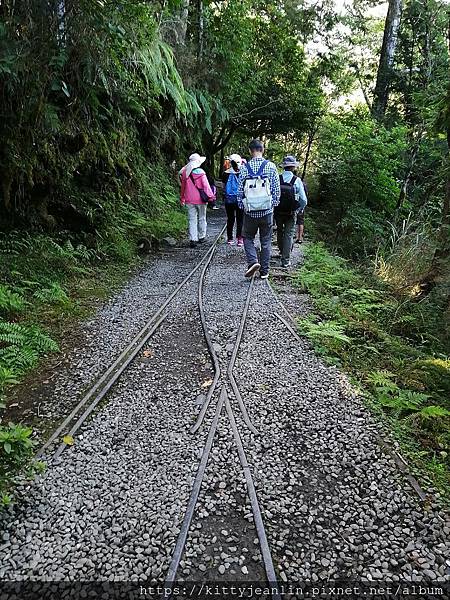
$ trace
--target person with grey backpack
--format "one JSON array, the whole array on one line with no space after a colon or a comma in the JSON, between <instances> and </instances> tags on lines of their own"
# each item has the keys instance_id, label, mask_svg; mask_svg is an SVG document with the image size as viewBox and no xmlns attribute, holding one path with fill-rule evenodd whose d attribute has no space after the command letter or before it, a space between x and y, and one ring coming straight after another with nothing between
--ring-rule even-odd
<instances>
[{"instance_id":1,"label":"person with grey backpack","mask_svg":"<svg viewBox=\"0 0 450 600\"><path fill-rule=\"evenodd\" d=\"M243 233L244 245L248 266L245 276L251 277L259 270L261 279L267 279L269 275L273 222L273 213L280 200L280 179L275 165L264 158L264 145L261 140L253 139L249 146L251 158L240 170L239 175L237 197L238 204L244 211ZM259 262L254 242L255 236L259 231L261 246L261 257Z\"/></svg>"}]
</instances>

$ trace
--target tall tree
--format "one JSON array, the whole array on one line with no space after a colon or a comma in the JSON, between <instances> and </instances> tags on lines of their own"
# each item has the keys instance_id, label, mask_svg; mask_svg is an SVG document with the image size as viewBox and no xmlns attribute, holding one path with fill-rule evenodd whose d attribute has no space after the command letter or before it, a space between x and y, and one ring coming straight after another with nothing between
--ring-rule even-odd
<instances>
[{"instance_id":1,"label":"tall tree","mask_svg":"<svg viewBox=\"0 0 450 600\"><path fill-rule=\"evenodd\" d=\"M190 4L190 0L182 0L180 15L178 32L177 41L179 44L184 45L186 41L187 29L188 25Z\"/></svg>"},{"instance_id":2,"label":"tall tree","mask_svg":"<svg viewBox=\"0 0 450 600\"><path fill-rule=\"evenodd\" d=\"M446 174L446 181L441 210L441 224L437 236L437 246L428 272L422 279L420 284L423 295L427 293L433 289L443 276L448 274L450 267L450 85L449 83L446 96L443 98L442 107L437 122L437 127L445 133L447 144L447 153L444 159L444 171ZM450 63L450 10L448 13L448 23L447 36L449 65ZM447 301L450 307L450 297Z\"/></svg>"},{"instance_id":3,"label":"tall tree","mask_svg":"<svg viewBox=\"0 0 450 600\"><path fill-rule=\"evenodd\" d=\"M374 98L372 108L372 114L376 119L381 120L384 116L387 106L390 85L392 80L394 59L401 19L402 7L402 0L389 0L389 5L385 23L383 42L380 57L374 94Z\"/></svg>"},{"instance_id":4,"label":"tall tree","mask_svg":"<svg viewBox=\"0 0 450 600\"><path fill-rule=\"evenodd\" d=\"M200 60L203 54L204 46L204 7L203 0L198 0L197 4L198 20L198 40L197 55Z\"/></svg>"}]
</instances>

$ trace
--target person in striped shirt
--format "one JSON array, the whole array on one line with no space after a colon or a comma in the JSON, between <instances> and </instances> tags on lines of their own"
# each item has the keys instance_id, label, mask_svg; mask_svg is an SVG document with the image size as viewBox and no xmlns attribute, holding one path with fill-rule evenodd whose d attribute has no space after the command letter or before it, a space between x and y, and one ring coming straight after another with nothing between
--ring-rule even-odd
<instances>
[{"instance_id":1,"label":"person in striped shirt","mask_svg":"<svg viewBox=\"0 0 450 600\"><path fill-rule=\"evenodd\" d=\"M279 203L281 193L279 176L275 164L264 158L264 143L258 139L253 139L249 146L251 157L247 164L242 166L239 173L237 199L239 207L245 210L244 201L244 193L245 183L252 173L256 174L261 170L260 176L267 178L270 185L271 207L263 210L252 211L244 213L243 231L244 245L248 267L245 276L250 277L259 270L261 279L267 279L269 275L269 267L271 251L274 209ZM260 264L254 242L255 236L259 232L261 247Z\"/></svg>"}]
</instances>

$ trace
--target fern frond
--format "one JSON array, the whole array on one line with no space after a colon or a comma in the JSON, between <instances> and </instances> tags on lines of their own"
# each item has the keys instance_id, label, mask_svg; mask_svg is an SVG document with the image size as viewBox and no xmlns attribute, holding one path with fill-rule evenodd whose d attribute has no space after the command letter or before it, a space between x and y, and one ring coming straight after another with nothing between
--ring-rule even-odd
<instances>
[{"instance_id":1,"label":"fern frond","mask_svg":"<svg viewBox=\"0 0 450 600\"><path fill-rule=\"evenodd\" d=\"M14 312L19 312L23 310L25 306L25 300L21 295L14 291L10 290L7 286L0 284L0 313L8 314Z\"/></svg>"},{"instance_id":2,"label":"fern frond","mask_svg":"<svg viewBox=\"0 0 450 600\"><path fill-rule=\"evenodd\" d=\"M422 408L419 414L421 418L432 419L450 417L450 411L438 405L433 405Z\"/></svg>"},{"instance_id":3,"label":"fern frond","mask_svg":"<svg viewBox=\"0 0 450 600\"><path fill-rule=\"evenodd\" d=\"M318 323L314 323L305 319L299 320L300 331L308 338L319 343L325 339L336 341L342 343L349 343L352 339L345 334L342 325L334 321L326 321Z\"/></svg>"},{"instance_id":4,"label":"fern frond","mask_svg":"<svg viewBox=\"0 0 450 600\"><path fill-rule=\"evenodd\" d=\"M37 290L34 292L33 296L41 302L43 303L58 304L66 304L70 302L69 298L66 293L61 286L57 283L52 283L50 287Z\"/></svg>"}]
</instances>

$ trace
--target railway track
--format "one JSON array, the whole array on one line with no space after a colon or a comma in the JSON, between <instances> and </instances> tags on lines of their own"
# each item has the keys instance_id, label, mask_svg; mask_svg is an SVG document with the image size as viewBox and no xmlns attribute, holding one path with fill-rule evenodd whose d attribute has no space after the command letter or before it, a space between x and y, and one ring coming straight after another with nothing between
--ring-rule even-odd
<instances>
[{"instance_id":1,"label":"railway track","mask_svg":"<svg viewBox=\"0 0 450 600\"><path fill-rule=\"evenodd\" d=\"M222 231L191 271L178 282L155 313L67 417L39 453L59 457L67 445L57 443L62 433L75 435L131 364L151 337L154 354L172 371L155 370L148 360L137 363L104 406L103 430L89 426L77 453L69 454L62 470L55 469L41 497L58 534L75 531L84 536L83 527L101 526L108 544L92 542L98 558L88 567L110 576L151 577L153 582L165 579L164 598L171 598L173 586L184 582L187 595L191 584L208 582L227 583L234 576L244 588L246 583L267 581L276 599L295 572L306 578L313 568L322 569L321 552L329 559L336 553L318 532L313 545L315 559L308 556L310 542L322 520L300 483L309 475L331 519L334 513L327 504L328 488L316 482L314 468L290 458L291 408L289 392L276 368L280 342L272 337L274 330L301 359L304 349L295 343L300 340L294 318L270 285L253 279L246 285L235 269L240 258L234 251L216 252ZM89 443L92 430L110 441L112 419L128 418L127 409L133 413L132 429L121 421L120 439L106 445ZM14 539L26 548L53 547L53 525L46 531L32 522L33 542ZM90 480L84 481L86 462L92 459L94 468L107 476L91 479L104 491L89 494ZM328 529L352 560L358 560L338 525L331 522ZM84 558L82 548L67 564L64 572L81 574L76 561ZM292 493L282 475L287 471L298 480L299 494ZM55 564L44 559L38 575L45 578L55 571ZM281 392L267 395L263 385L265 375ZM80 513L74 502L65 503L67 497L82 505L85 497L90 503L89 509ZM198 412L198 391L208 380L208 389ZM286 537L287 526L298 528L297 538ZM265 348L266 335L273 327L271 346ZM25 562L20 575L27 577L32 570ZM67 473L70 485L61 486L61 473ZM176 296L196 272L197 276L180 295ZM113 483L119 487L114 498L109 498ZM154 435L146 436L156 416ZM285 419L273 419L280 407ZM303 508L311 510L306 526ZM135 437L134 422L143 425ZM15 551L13 569L19 570ZM129 514L135 529L130 533ZM83 578L93 574L84 568ZM293 426L306 423L299 418ZM128 484L128 474L136 477ZM114 523L115 533L107 530ZM98 427L98 417L91 422ZM159 396L167 384L169 389Z\"/></svg>"},{"instance_id":2,"label":"railway track","mask_svg":"<svg viewBox=\"0 0 450 600\"><path fill-rule=\"evenodd\" d=\"M49 451L55 443L60 442L54 452L46 460L55 460L62 454L67 447L66 443L61 441L61 437L67 435L73 437L118 380L134 360L142 348L155 333L167 317L168 313L164 312L171 302L201 267L204 263L208 265L212 259L225 228L223 227L208 250L193 268L175 288L163 303L98 380L90 387L70 413L47 440L37 453L36 458L40 458L47 455Z\"/></svg>"},{"instance_id":3,"label":"railway track","mask_svg":"<svg viewBox=\"0 0 450 600\"><path fill-rule=\"evenodd\" d=\"M98 380L90 387L70 413L58 427L37 453L38 458L49 455L48 461L57 460L69 445L60 439L66 435L73 438L133 362L149 340L162 325L169 315L168 309L171 302L198 271L202 268L199 280L197 301L202 328L214 370L214 377L191 433L196 434L202 426L206 415L220 383L220 388L215 410L189 499L184 518L166 578L166 594L175 580L184 550L189 530L195 511L206 468L221 414L223 410L228 416L240 463L243 470L268 583L275 589L274 598L280 598L277 581L254 483L230 400L228 386L236 400L245 425L253 435L258 435L258 431L251 421L244 401L240 392L233 372L243 334L254 287L254 277L250 281L231 357L227 365L222 369L209 332L205 315L204 298L205 277L225 228L222 229L209 249L193 268L176 287Z\"/></svg>"},{"instance_id":4,"label":"railway track","mask_svg":"<svg viewBox=\"0 0 450 600\"><path fill-rule=\"evenodd\" d=\"M202 425L215 392L221 379L222 383L216 405L214 415L203 450L183 521L166 578L164 598L171 598L174 584L185 548L188 535L194 515L218 425L221 414L224 408L229 419L235 445L238 453L240 464L243 470L264 565L267 581L271 585L273 598L281 598L261 511L250 466L248 462L229 397L227 386L230 386L237 402L245 425L255 435L260 434L251 421L244 401L240 392L233 372L243 334L248 313L255 281L254 276L250 281L231 357L226 368L222 369L208 328L204 310L203 297L204 282L209 263L204 266L201 276L199 288L198 303L203 330L215 371L214 378L195 424L191 430L192 434L197 432Z\"/></svg>"}]
</instances>

